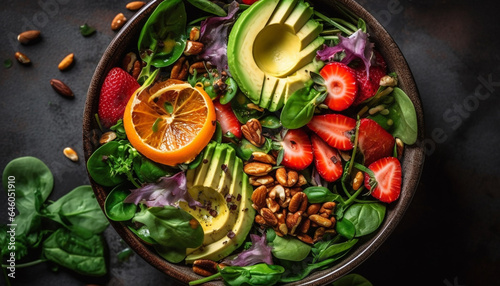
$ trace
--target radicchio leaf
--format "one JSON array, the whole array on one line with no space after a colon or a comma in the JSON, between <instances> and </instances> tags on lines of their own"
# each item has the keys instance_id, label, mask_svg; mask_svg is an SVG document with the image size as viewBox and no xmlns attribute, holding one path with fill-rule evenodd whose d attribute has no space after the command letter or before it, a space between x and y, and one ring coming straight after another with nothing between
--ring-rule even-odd
<instances>
[{"instance_id":1,"label":"radicchio leaf","mask_svg":"<svg viewBox=\"0 0 500 286\"><path fill-rule=\"evenodd\" d=\"M208 61L211 65L216 66L219 71L228 71L227 50L227 43L230 29L236 20L236 15L240 5L234 0L228 7L228 15L224 17L211 17L201 22L200 29L200 37L199 41L204 44L204 51L198 56L202 59Z\"/></svg>"},{"instance_id":2,"label":"radicchio leaf","mask_svg":"<svg viewBox=\"0 0 500 286\"><path fill-rule=\"evenodd\" d=\"M353 60L357 58L361 59L364 64L368 76L371 63L371 58L373 54L373 43L368 41L368 34L360 29L347 38L339 35L340 41L338 45L331 47L325 45L322 50L317 50L317 58L323 61L332 60L336 53L344 51L346 56L341 60L341 63L348 64Z\"/></svg>"},{"instance_id":3,"label":"radicchio leaf","mask_svg":"<svg viewBox=\"0 0 500 286\"><path fill-rule=\"evenodd\" d=\"M131 190L131 194L126 197L124 201L125 203L144 204L148 207L154 207L173 206L177 207L180 201L184 201L188 203L190 207L201 207L201 204L193 199L187 190L186 177L184 172L180 172L170 177L163 177L156 183L147 184L140 188Z\"/></svg>"},{"instance_id":4,"label":"radicchio leaf","mask_svg":"<svg viewBox=\"0 0 500 286\"><path fill-rule=\"evenodd\" d=\"M248 266L258 264L260 263L273 264L271 251L273 247L266 245L266 235L264 234L261 236L254 234L249 234L252 242L252 246L246 250L243 251L236 256L232 259L227 259L223 261L224 264L232 266Z\"/></svg>"}]
</instances>

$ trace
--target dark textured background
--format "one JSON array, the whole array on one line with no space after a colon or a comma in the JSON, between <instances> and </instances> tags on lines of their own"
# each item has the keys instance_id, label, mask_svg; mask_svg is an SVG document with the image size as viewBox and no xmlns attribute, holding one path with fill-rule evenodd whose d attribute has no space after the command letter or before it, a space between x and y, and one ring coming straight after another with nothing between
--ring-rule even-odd
<instances>
[{"instance_id":1,"label":"dark textured background","mask_svg":"<svg viewBox=\"0 0 500 286\"><path fill-rule=\"evenodd\" d=\"M425 137L426 161L419 188L404 218L392 235L375 254L354 271L364 276L377 285L499 285L500 254L500 154L497 149L500 142L500 105L499 6L496 1L404 0L358 1L379 20L393 37L405 56L414 74L424 107L426 131ZM0 169L17 156L37 156L48 165L55 177L55 187L51 198L57 198L77 186L88 183L83 160L75 163L64 158L62 149L70 145L83 157L81 131L84 103L89 82L100 57L115 33L110 28L110 22L119 11L130 17L134 14L124 8L127 1L5 0L0 5L0 60L13 59L12 68L0 68ZM110 227L105 234L110 247L110 275L102 280L82 277L63 271L52 273L47 263L29 269L17 269L17 277L11 285L83 285L91 283L110 285L177 285L135 254L126 261L118 261L117 253L127 247ZM26 47L17 43L16 35L27 29L42 30L42 41ZM49 83L54 77L67 83L75 93L75 99L64 99L53 91ZM69 53L75 53L76 62L70 70L61 73L56 65ZM14 61L13 54L19 50L32 58L33 64L27 68ZM89 38L81 37L78 27L85 23L95 27L98 32ZM0 200L1 223L6 216L5 195Z\"/></svg>"}]
</instances>

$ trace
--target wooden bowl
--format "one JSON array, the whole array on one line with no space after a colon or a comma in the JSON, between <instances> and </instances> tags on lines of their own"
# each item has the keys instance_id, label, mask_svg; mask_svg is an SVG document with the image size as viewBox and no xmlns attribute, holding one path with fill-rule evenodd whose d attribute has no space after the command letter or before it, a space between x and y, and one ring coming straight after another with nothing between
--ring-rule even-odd
<instances>
[{"instance_id":1,"label":"wooden bowl","mask_svg":"<svg viewBox=\"0 0 500 286\"><path fill-rule=\"evenodd\" d=\"M388 206L385 220L376 232L358 242L357 246L330 268L315 272L299 282L291 283L286 285L323 285L339 278L351 271L374 253L393 231L402 218L411 201L416 190L424 163L424 154L422 142L424 131L422 107L417 88L411 72L405 59L395 42L379 22L362 7L353 0L336 0L347 8L366 21L371 39L386 60L389 70L398 73L399 87L404 90L413 102L417 113L418 129L418 136L417 141L414 145L405 147L402 163L403 178L401 195L398 200ZM99 130L94 116L97 112L100 89L105 77L110 69L120 65L121 60L127 52L136 50L136 43L142 27L151 13L161 1L151 1L138 12L117 34L105 51L96 69L89 87L84 113L83 128L83 142L85 159L88 159L97 146L95 142ZM201 277L191 272L191 267L180 264L173 264L166 261L151 248L144 244L124 225L118 222L110 221L112 226L129 246L144 259L160 271L182 282L186 283ZM107 195L110 189L97 184L90 178L91 183L99 204L103 207ZM323 0L314 1L315 5L323 7L320 11L329 11L336 10L333 1ZM220 280L206 285L224 285Z\"/></svg>"}]
</instances>

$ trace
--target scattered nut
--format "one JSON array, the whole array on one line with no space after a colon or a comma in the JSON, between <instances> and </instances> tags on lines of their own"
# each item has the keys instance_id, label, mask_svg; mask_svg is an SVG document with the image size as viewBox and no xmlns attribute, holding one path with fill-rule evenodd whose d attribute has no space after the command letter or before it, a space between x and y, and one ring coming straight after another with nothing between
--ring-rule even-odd
<instances>
[{"instance_id":1,"label":"scattered nut","mask_svg":"<svg viewBox=\"0 0 500 286\"><path fill-rule=\"evenodd\" d=\"M134 2L130 2L126 5L126 9L130 10L131 11L135 11L143 7L146 3L143 1L132 1Z\"/></svg>"},{"instance_id":2,"label":"scattered nut","mask_svg":"<svg viewBox=\"0 0 500 286\"><path fill-rule=\"evenodd\" d=\"M193 41L197 41L199 39L200 35L200 29L197 27L192 27L190 31L189 38L189 40Z\"/></svg>"},{"instance_id":3,"label":"scattered nut","mask_svg":"<svg viewBox=\"0 0 500 286\"><path fill-rule=\"evenodd\" d=\"M200 260L195 260L193 263L193 268L192 266L193 272L194 272L199 275L207 277L215 274L218 272L217 267L217 263L214 261L206 259L198 259Z\"/></svg>"},{"instance_id":4,"label":"scattered nut","mask_svg":"<svg viewBox=\"0 0 500 286\"><path fill-rule=\"evenodd\" d=\"M23 32L18 35L17 39L20 43L25 44L29 44L34 42L38 39L40 35L40 31L36 30L30 30Z\"/></svg>"},{"instance_id":5,"label":"scattered nut","mask_svg":"<svg viewBox=\"0 0 500 286\"><path fill-rule=\"evenodd\" d=\"M137 61L137 56L134 52L130 52L126 54L122 61L122 67L126 72L130 73L133 71L135 62Z\"/></svg>"},{"instance_id":6,"label":"scattered nut","mask_svg":"<svg viewBox=\"0 0 500 286\"><path fill-rule=\"evenodd\" d=\"M117 136L115 132L111 131L110 131L103 133L99 140L99 143L102 145L109 142L115 140Z\"/></svg>"},{"instance_id":7,"label":"scattered nut","mask_svg":"<svg viewBox=\"0 0 500 286\"><path fill-rule=\"evenodd\" d=\"M321 204L317 203L313 203L315 204L312 204L308 207L306 212L308 216L312 215L313 214L317 214L319 211L321 207Z\"/></svg>"},{"instance_id":8,"label":"scattered nut","mask_svg":"<svg viewBox=\"0 0 500 286\"><path fill-rule=\"evenodd\" d=\"M362 172L360 171L359 170L356 174L355 178L353 180L352 186L353 190L358 190L361 186L364 180L364 176Z\"/></svg>"},{"instance_id":9,"label":"scattered nut","mask_svg":"<svg viewBox=\"0 0 500 286\"><path fill-rule=\"evenodd\" d=\"M252 194L251 199L254 205L259 209L266 207L266 203L267 189L265 186L261 186L257 188L256 188Z\"/></svg>"},{"instance_id":10,"label":"scattered nut","mask_svg":"<svg viewBox=\"0 0 500 286\"><path fill-rule=\"evenodd\" d=\"M255 222L260 225L265 225L266 223L266 221L264 219L261 215L257 214L255 217Z\"/></svg>"},{"instance_id":11,"label":"scattered nut","mask_svg":"<svg viewBox=\"0 0 500 286\"><path fill-rule=\"evenodd\" d=\"M125 23L127 20L123 13L118 13L114 18L111 24L111 29L115 31L116 30L120 29Z\"/></svg>"},{"instance_id":12,"label":"scattered nut","mask_svg":"<svg viewBox=\"0 0 500 286\"><path fill-rule=\"evenodd\" d=\"M58 69L62 71L63 70L67 69L73 63L74 57L74 53L71 53L68 55L59 63L58 68Z\"/></svg>"},{"instance_id":13,"label":"scattered nut","mask_svg":"<svg viewBox=\"0 0 500 286\"><path fill-rule=\"evenodd\" d=\"M274 179L272 176L268 175L264 176L250 176L249 179L249 183L254 186L270 185L270 184L274 183Z\"/></svg>"},{"instance_id":14,"label":"scattered nut","mask_svg":"<svg viewBox=\"0 0 500 286\"><path fill-rule=\"evenodd\" d=\"M189 40L187 41L186 42L186 46L184 51L184 55L189 56L193 55L197 55L201 53L204 47L203 43Z\"/></svg>"},{"instance_id":15,"label":"scattered nut","mask_svg":"<svg viewBox=\"0 0 500 286\"><path fill-rule=\"evenodd\" d=\"M295 213L288 213L286 220L286 224L288 228L290 234L294 234L297 228L300 224L302 220L302 212L297 212Z\"/></svg>"},{"instance_id":16,"label":"scattered nut","mask_svg":"<svg viewBox=\"0 0 500 286\"><path fill-rule=\"evenodd\" d=\"M63 151L64 155L69 159L74 162L77 162L79 158L77 153L72 148L68 147L66 147Z\"/></svg>"},{"instance_id":17,"label":"scattered nut","mask_svg":"<svg viewBox=\"0 0 500 286\"><path fill-rule=\"evenodd\" d=\"M305 234L301 234L297 235L297 238L302 241L308 244L312 244L314 243L312 238L309 235Z\"/></svg>"},{"instance_id":18,"label":"scattered nut","mask_svg":"<svg viewBox=\"0 0 500 286\"><path fill-rule=\"evenodd\" d=\"M286 187L290 187L294 186L297 182L299 178L299 176L297 172L292 170L288 171L284 168L283 167L276 170L276 178L279 183L283 186Z\"/></svg>"},{"instance_id":19,"label":"scattered nut","mask_svg":"<svg viewBox=\"0 0 500 286\"><path fill-rule=\"evenodd\" d=\"M54 90L61 95L65 97L72 98L74 97L74 95L72 91L66 84L61 81L57 79L52 79L50 82L51 85Z\"/></svg>"},{"instance_id":20,"label":"scattered nut","mask_svg":"<svg viewBox=\"0 0 500 286\"><path fill-rule=\"evenodd\" d=\"M196 62L189 66L189 72L192 76L196 70L198 75L202 74L207 73L211 66L202 61L198 62Z\"/></svg>"},{"instance_id":21,"label":"scattered nut","mask_svg":"<svg viewBox=\"0 0 500 286\"><path fill-rule=\"evenodd\" d=\"M251 159L255 161L276 165L276 160L272 155L262 152L253 152L252 155Z\"/></svg>"},{"instance_id":22,"label":"scattered nut","mask_svg":"<svg viewBox=\"0 0 500 286\"><path fill-rule=\"evenodd\" d=\"M305 212L307 208L307 196L306 194L302 192L298 192L292 197L290 202L288 208L290 212L294 213L298 211Z\"/></svg>"},{"instance_id":23,"label":"scattered nut","mask_svg":"<svg viewBox=\"0 0 500 286\"><path fill-rule=\"evenodd\" d=\"M174 64L171 71L170 78L175 79L181 80L185 80L187 78L189 66L189 62L186 59L186 57L180 57Z\"/></svg>"},{"instance_id":24,"label":"scattered nut","mask_svg":"<svg viewBox=\"0 0 500 286\"><path fill-rule=\"evenodd\" d=\"M311 221L321 226L328 228L332 226L332 221L329 219L328 219L316 214L312 215L310 215L309 218Z\"/></svg>"},{"instance_id":25,"label":"scattered nut","mask_svg":"<svg viewBox=\"0 0 500 286\"><path fill-rule=\"evenodd\" d=\"M267 199L266 197L266 202L267 206L273 213L277 213L280 209L280 205L274 200L268 197Z\"/></svg>"},{"instance_id":26,"label":"scattered nut","mask_svg":"<svg viewBox=\"0 0 500 286\"><path fill-rule=\"evenodd\" d=\"M249 120L248 119L247 123L240 127L244 137L252 144L258 147L260 147L264 144L266 140L264 136L262 136L262 127L258 119L253 118Z\"/></svg>"},{"instance_id":27,"label":"scattered nut","mask_svg":"<svg viewBox=\"0 0 500 286\"><path fill-rule=\"evenodd\" d=\"M24 54L20 52L16 52L15 55L16 60L22 64L25 65L27 65L31 64L31 59L30 61L29 57Z\"/></svg>"},{"instance_id":28,"label":"scattered nut","mask_svg":"<svg viewBox=\"0 0 500 286\"><path fill-rule=\"evenodd\" d=\"M387 86L392 87L396 86L398 83L397 78L389 76L390 75L384 75L380 80L379 85L387 87Z\"/></svg>"},{"instance_id":29,"label":"scattered nut","mask_svg":"<svg viewBox=\"0 0 500 286\"><path fill-rule=\"evenodd\" d=\"M264 176L268 174L272 169L272 165L258 162L253 162L246 164L244 167L244 172L249 175L254 176Z\"/></svg>"},{"instance_id":30,"label":"scattered nut","mask_svg":"<svg viewBox=\"0 0 500 286\"><path fill-rule=\"evenodd\" d=\"M262 208L260 211L260 215L263 217L266 222L267 225L273 226L277 225L278 221L275 215L270 209L266 208Z\"/></svg>"}]
</instances>

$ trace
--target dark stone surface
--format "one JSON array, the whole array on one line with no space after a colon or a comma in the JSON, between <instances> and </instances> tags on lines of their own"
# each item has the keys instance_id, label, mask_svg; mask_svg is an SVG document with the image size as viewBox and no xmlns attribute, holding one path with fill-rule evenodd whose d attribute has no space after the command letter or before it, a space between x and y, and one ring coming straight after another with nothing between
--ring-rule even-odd
<instances>
[{"instance_id":1,"label":"dark stone surface","mask_svg":"<svg viewBox=\"0 0 500 286\"><path fill-rule=\"evenodd\" d=\"M500 264L500 153L496 149L500 141L500 73L498 3L492 0L472 1L429 0L399 1L373 1L359 0L361 4L379 20L393 37L405 56L414 74L424 107L426 130L426 161L419 188L403 220L391 236L374 255L354 271L365 276L376 285L493 285L498 283ZM9 0L2 2L0 9L0 60L12 59L12 68L0 68L0 143L0 169L17 156L37 156L48 165L55 177L55 186L51 198L57 198L77 186L88 183L83 159L74 164L62 155L63 147L72 146L83 158L81 130L84 104L89 82L100 57L115 33L110 28L110 22L117 13L122 12L129 18L134 14L124 8L127 1ZM26 269L18 269L11 285L82 285L94 283L104 285L177 285L134 254L126 261L118 261L117 253L126 248L113 229L107 229L106 236L110 249L110 273L108 277L96 279L78 276L65 271L53 272L47 263ZM27 29L42 30L42 40L33 45L20 45L15 39L17 34ZM53 91L48 82L55 77L68 84L75 94L75 99L64 99ZM69 53L75 53L76 62L68 71L60 72L56 65ZM13 55L18 50L30 57L34 64L26 68L15 61ZM85 23L97 28L97 33L87 38L80 35L78 27ZM4 197L0 201L0 215L3 223L8 211Z\"/></svg>"}]
</instances>

